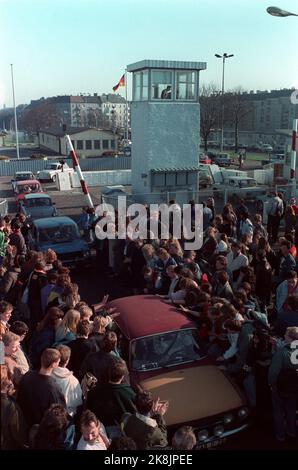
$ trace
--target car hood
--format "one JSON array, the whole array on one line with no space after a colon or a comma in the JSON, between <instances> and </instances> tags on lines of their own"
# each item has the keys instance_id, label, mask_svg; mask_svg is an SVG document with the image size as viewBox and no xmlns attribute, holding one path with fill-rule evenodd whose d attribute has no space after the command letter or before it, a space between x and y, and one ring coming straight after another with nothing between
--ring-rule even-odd
<instances>
[{"instance_id":1,"label":"car hood","mask_svg":"<svg viewBox=\"0 0 298 470\"><path fill-rule=\"evenodd\" d=\"M58 254L65 254L75 252L82 252L89 251L89 248L87 243L83 240L78 239L71 242L57 243L56 244L50 243L39 243L39 246L42 251L46 251L47 249L51 248Z\"/></svg>"},{"instance_id":2,"label":"car hood","mask_svg":"<svg viewBox=\"0 0 298 470\"><path fill-rule=\"evenodd\" d=\"M162 401L169 400L169 408L165 417L168 425L184 423L202 419L232 410L241 407L244 403L240 394L223 372L215 366L211 365L204 366L185 368L169 372L155 376L140 382L141 387L151 392L155 398L159 397Z\"/></svg>"},{"instance_id":3,"label":"car hood","mask_svg":"<svg viewBox=\"0 0 298 470\"><path fill-rule=\"evenodd\" d=\"M52 206L42 206L40 207L29 207L24 208L24 211L26 214L27 215L33 219L51 217L55 212L55 208Z\"/></svg>"}]
</instances>

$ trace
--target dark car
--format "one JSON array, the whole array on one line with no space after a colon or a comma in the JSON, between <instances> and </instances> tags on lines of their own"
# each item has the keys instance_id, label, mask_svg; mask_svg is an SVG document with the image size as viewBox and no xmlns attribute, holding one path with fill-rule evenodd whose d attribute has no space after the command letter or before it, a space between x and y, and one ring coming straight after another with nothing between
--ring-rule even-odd
<instances>
[{"instance_id":1,"label":"dark car","mask_svg":"<svg viewBox=\"0 0 298 470\"><path fill-rule=\"evenodd\" d=\"M33 194L26 194L20 203L20 209L21 213L25 214L30 220L42 218L52 217L57 215L57 211L54 204L51 199L47 194L43 193L37 193Z\"/></svg>"},{"instance_id":2,"label":"dark car","mask_svg":"<svg viewBox=\"0 0 298 470\"><path fill-rule=\"evenodd\" d=\"M154 397L162 400L169 400L170 406L165 418L168 426L172 430L185 424L193 426L197 436L199 447L212 447L221 443L230 435L234 434L246 428L248 424L249 411L246 405L246 400L235 384L231 380L205 353L201 346L196 323L172 305L167 304L156 296L144 296L140 295L118 299L111 302L110 306L116 308L117 313L113 319L121 331L120 350L129 367L131 383L136 389L140 386L144 389L151 391Z\"/></svg>"},{"instance_id":3,"label":"dark car","mask_svg":"<svg viewBox=\"0 0 298 470\"><path fill-rule=\"evenodd\" d=\"M37 219L33 221L31 230L29 236L29 247L34 250L44 252L51 248L57 253L58 257L66 266L75 267L79 265L89 264L90 260L90 252L88 244L81 237L76 223L70 217L51 217L47 218Z\"/></svg>"},{"instance_id":4,"label":"dark car","mask_svg":"<svg viewBox=\"0 0 298 470\"><path fill-rule=\"evenodd\" d=\"M231 164L231 159L228 153L218 153L213 160L213 163L217 164L219 166L225 167L229 167Z\"/></svg>"}]
</instances>

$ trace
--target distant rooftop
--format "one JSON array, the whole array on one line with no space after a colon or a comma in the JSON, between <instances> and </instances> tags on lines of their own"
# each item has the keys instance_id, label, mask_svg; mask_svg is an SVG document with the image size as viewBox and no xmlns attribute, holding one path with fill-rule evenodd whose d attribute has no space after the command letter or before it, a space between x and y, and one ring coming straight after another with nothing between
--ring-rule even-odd
<instances>
[{"instance_id":1,"label":"distant rooftop","mask_svg":"<svg viewBox=\"0 0 298 470\"><path fill-rule=\"evenodd\" d=\"M147 59L128 65L127 68L128 72L132 72L144 69L150 68L169 69L192 70L206 70L207 66L206 62L198 62L180 61L158 60L151 60Z\"/></svg>"},{"instance_id":2,"label":"distant rooftop","mask_svg":"<svg viewBox=\"0 0 298 470\"><path fill-rule=\"evenodd\" d=\"M71 135L90 130L93 130L100 131L112 134L114 133L111 130L99 128L91 127L68 127L68 125L65 132L62 128L55 128L41 129L39 132L60 137L62 137L66 134Z\"/></svg>"}]
</instances>

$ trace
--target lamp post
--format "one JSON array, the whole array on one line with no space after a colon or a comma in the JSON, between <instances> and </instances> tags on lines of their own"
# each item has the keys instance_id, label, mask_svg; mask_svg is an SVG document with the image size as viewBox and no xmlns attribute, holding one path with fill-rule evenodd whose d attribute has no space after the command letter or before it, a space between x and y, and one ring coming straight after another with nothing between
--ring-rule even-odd
<instances>
[{"instance_id":1,"label":"lamp post","mask_svg":"<svg viewBox=\"0 0 298 470\"><path fill-rule=\"evenodd\" d=\"M297 139L298 119L294 119L293 122L292 132L291 153L290 176L290 183L291 197L296 198L296 159L297 149L296 147L297 143ZM277 7L271 7L266 8L267 13L273 16L281 17L294 16L298 16L297 14L283 10Z\"/></svg>"},{"instance_id":2,"label":"lamp post","mask_svg":"<svg viewBox=\"0 0 298 470\"><path fill-rule=\"evenodd\" d=\"M222 98L221 115L221 152L223 151L224 143L224 83L225 65L225 61L226 59L234 56L234 54L230 54L224 53L223 55L215 54L215 57L222 59L223 63L222 74L222 95L221 100Z\"/></svg>"},{"instance_id":3,"label":"lamp post","mask_svg":"<svg viewBox=\"0 0 298 470\"><path fill-rule=\"evenodd\" d=\"M281 17L294 16L298 16L297 14L286 11L281 9L277 7L271 6L266 9L267 13L273 16Z\"/></svg>"},{"instance_id":4,"label":"lamp post","mask_svg":"<svg viewBox=\"0 0 298 470\"><path fill-rule=\"evenodd\" d=\"M19 159L20 158L19 149L18 133L17 116L16 109L15 96L14 81L13 68L13 64L10 64L11 68L12 89L13 95L14 116L15 125L16 143L17 159Z\"/></svg>"}]
</instances>

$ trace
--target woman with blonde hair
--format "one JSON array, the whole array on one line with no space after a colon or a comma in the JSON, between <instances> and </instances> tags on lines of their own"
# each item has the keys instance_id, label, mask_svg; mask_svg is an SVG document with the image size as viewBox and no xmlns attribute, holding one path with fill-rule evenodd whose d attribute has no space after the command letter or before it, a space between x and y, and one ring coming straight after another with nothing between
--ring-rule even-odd
<instances>
[{"instance_id":1,"label":"woman with blonde hair","mask_svg":"<svg viewBox=\"0 0 298 470\"><path fill-rule=\"evenodd\" d=\"M147 264L147 268L148 267L152 269L155 269L157 261L158 258L157 258L155 249L151 244L147 243L142 248L142 252Z\"/></svg>"},{"instance_id":2,"label":"woman with blonde hair","mask_svg":"<svg viewBox=\"0 0 298 470\"><path fill-rule=\"evenodd\" d=\"M106 331L106 328L110 321L110 317L106 317L99 315L94 318L94 320L92 326L91 332L88 338L89 342L91 342L94 347L96 350L100 350L102 346L102 342Z\"/></svg>"},{"instance_id":3,"label":"woman with blonde hair","mask_svg":"<svg viewBox=\"0 0 298 470\"><path fill-rule=\"evenodd\" d=\"M53 265L57 260L57 255L55 251L50 248L45 252L44 257L46 265L45 269L46 271L50 271L53 270Z\"/></svg>"},{"instance_id":4,"label":"woman with blonde hair","mask_svg":"<svg viewBox=\"0 0 298 470\"><path fill-rule=\"evenodd\" d=\"M67 344L72 341L76 339L77 335L77 326L81 318L79 311L73 309L69 309L66 313L56 331L54 347L60 344Z\"/></svg>"}]
</instances>

